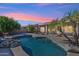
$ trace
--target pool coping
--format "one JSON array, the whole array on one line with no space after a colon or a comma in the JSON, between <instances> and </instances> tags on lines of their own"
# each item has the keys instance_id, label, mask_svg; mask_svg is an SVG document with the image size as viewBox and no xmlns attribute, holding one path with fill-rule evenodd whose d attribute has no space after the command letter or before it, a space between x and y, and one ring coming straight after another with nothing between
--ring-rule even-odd
<instances>
[{"instance_id":1,"label":"pool coping","mask_svg":"<svg viewBox=\"0 0 79 59\"><path fill-rule=\"evenodd\" d=\"M29 56L22 48L21 46L17 46L19 47L11 48L10 48L14 56Z\"/></svg>"}]
</instances>

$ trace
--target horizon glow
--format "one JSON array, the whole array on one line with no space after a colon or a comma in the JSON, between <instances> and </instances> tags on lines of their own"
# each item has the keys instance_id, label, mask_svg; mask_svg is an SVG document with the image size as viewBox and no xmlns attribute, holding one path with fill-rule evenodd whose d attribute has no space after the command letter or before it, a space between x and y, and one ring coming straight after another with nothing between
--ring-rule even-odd
<instances>
[{"instance_id":1,"label":"horizon glow","mask_svg":"<svg viewBox=\"0 0 79 59\"><path fill-rule=\"evenodd\" d=\"M59 4L55 3L57 4L53 3L35 3L37 4L33 3L35 4L31 3L0 3L0 15L3 16L7 16L14 19L15 20L16 20L23 26L31 24L38 24L48 22L50 22L57 18L61 18L70 11L75 10L79 10L79 4L77 3L68 3L70 4L66 3L65 4L63 3L57 3Z\"/></svg>"}]
</instances>

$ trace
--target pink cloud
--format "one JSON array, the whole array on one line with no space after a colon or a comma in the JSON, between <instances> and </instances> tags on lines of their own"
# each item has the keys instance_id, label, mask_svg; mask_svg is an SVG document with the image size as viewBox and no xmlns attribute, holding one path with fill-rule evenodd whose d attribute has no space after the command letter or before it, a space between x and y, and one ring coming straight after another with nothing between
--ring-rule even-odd
<instances>
[{"instance_id":1,"label":"pink cloud","mask_svg":"<svg viewBox=\"0 0 79 59\"><path fill-rule=\"evenodd\" d=\"M40 22L42 22L40 23L49 22L53 19L51 18L47 18L41 17L30 15L19 13L8 13L3 15L7 16L11 18L15 18L13 19L18 20L29 21Z\"/></svg>"}]
</instances>

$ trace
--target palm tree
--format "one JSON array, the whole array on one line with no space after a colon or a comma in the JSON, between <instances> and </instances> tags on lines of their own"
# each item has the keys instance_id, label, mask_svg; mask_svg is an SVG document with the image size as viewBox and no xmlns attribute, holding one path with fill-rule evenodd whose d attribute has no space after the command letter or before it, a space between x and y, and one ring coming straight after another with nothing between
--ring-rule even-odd
<instances>
[{"instance_id":1,"label":"palm tree","mask_svg":"<svg viewBox=\"0 0 79 59\"><path fill-rule=\"evenodd\" d=\"M79 11L73 11L71 12L70 12L60 20L56 20L55 22L51 22L49 25L49 26L54 28L57 27L57 30L60 31L63 36L68 39L69 42L74 44L77 45L79 44L78 40L79 38ZM62 29L62 26L69 25L67 24L71 24L71 25L73 28L73 34L74 42L69 36L68 37Z\"/></svg>"},{"instance_id":2,"label":"palm tree","mask_svg":"<svg viewBox=\"0 0 79 59\"><path fill-rule=\"evenodd\" d=\"M69 12L67 16L63 17L63 19L65 22L68 21L70 21L68 22L72 25L73 29L73 37L75 41L75 45L76 43L78 46L79 41L78 43L79 35L79 11L71 11L73 12Z\"/></svg>"}]
</instances>

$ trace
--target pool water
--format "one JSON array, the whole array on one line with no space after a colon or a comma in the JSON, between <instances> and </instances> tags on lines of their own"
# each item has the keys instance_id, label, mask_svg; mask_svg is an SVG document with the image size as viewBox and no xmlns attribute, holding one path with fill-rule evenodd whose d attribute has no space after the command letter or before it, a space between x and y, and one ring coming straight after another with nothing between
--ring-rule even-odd
<instances>
[{"instance_id":1,"label":"pool water","mask_svg":"<svg viewBox=\"0 0 79 59\"><path fill-rule=\"evenodd\" d=\"M17 37L18 40L20 40L21 45L24 51L30 55L33 56L65 56L66 54L67 53L63 50L65 49L63 49L56 44L52 42L52 41L47 38L40 37L34 38L31 36L24 36L22 37Z\"/></svg>"}]
</instances>

